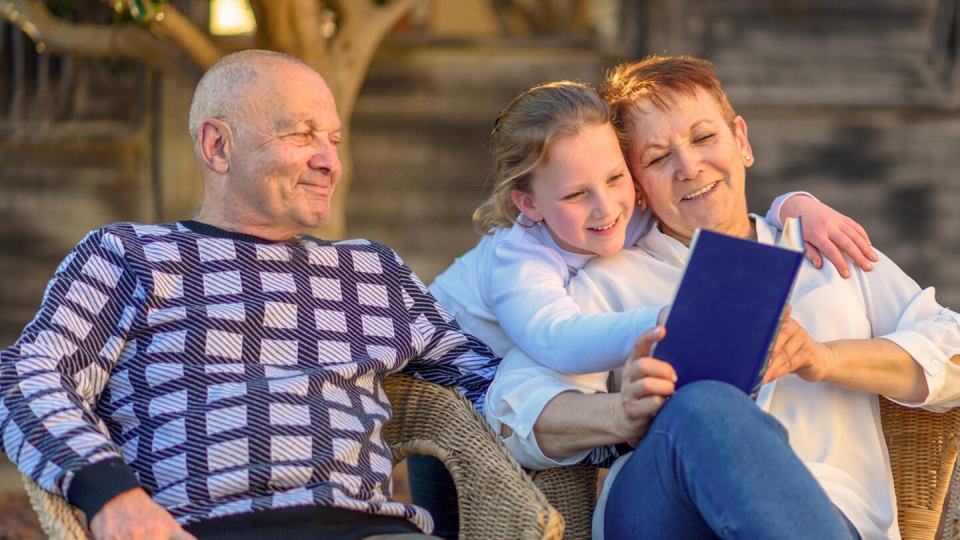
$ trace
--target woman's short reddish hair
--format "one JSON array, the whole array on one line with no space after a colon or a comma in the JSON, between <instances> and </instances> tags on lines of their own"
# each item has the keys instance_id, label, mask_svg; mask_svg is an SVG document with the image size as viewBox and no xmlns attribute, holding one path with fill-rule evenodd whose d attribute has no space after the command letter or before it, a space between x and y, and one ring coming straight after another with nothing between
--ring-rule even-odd
<instances>
[{"instance_id":1,"label":"woman's short reddish hair","mask_svg":"<svg viewBox=\"0 0 960 540\"><path fill-rule=\"evenodd\" d=\"M732 127L736 115L710 62L706 60L689 56L654 56L635 62L621 64L608 72L600 95L611 106L612 120L627 156L627 146L631 138L633 111L643 103L650 103L662 110L669 110L671 100L679 95L694 96L699 88L708 93L716 100L725 121Z\"/></svg>"}]
</instances>

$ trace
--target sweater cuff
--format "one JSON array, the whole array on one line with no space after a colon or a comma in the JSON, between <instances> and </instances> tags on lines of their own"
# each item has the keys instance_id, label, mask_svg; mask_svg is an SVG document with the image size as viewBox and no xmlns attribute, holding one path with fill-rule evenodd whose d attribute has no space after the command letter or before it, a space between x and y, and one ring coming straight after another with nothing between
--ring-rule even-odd
<instances>
[{"instance_id":1,"label":"sweater cuff","mask_svg":"<svg viewBox=\"0 0 960 540\"><path fill-rule=\"evenodd\" d=\"M119 494L140 486L139 482L133 472L121 458L112 458L84 467L75 474L67 493L67 500L73 505L81 509L86 515L88 522L97 514L104 505Z\"/></svg>"}]
</instances>

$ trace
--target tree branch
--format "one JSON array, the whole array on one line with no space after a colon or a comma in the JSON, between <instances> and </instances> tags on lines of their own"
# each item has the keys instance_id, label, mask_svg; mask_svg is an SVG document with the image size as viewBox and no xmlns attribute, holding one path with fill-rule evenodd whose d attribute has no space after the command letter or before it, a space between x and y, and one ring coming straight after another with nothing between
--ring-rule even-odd
<instances>
[{"instance_id":1,"label":"tree branch","mask_svg":"<svg viewBox=\"0 0 960 540\"><path fill-rule=\"evenodd\" d=\"M415 0L394 0L383 7L376 7L368 0L347 0L339 2L343 20L332 47L330 55L336 70L341 73L341 90L338 103L344 118L349 118L352 111L353 103L359 91L374 53L382 40L399 19L413 7Z\"/></svg>"},{"instance_id":2,"label":"tree branch","mask_svg":"<svg viewBox=\"0 0 960 540\"><path fill-rule=\"evenodd\" d=\"M292 25L291 6L291 0L253 0L251 4L257 17L258 31L262 28L262 33L265 37L269 48L292 55L297 55L298 49Z\"/></svg>"},{"instance_id":3,"label":"tree branch","mask_svg":"<svg viewBox=\"0 0 960 540\"><path fill-rule=\"evenodd\" d=\"M291 5L292 10L290 14L292 18L291 25L295 31L300 58L309 64L319 67L319 60L325 55L327 47L326 41L321 32L323 2L316 0L292 0Z\"/></svg>"},{"instance_id":4,"label":"tree branch","mask_svg":"<svg viewBox=\"0 0 960 540\"><path fill-rule=\"evenodd\" d=\"M148 27L153 32L166 34L173 41L198 65L205 70L211 68L225 53L211 41L206 34L199 29L186 17L170 3L164 3L159 6Z\"/></svg>"},{"instance_id":5,"label":"tree branch","mask_svg":"<svg viewBox=\"0 0 960 540\"><path fill-rule=\"evenodd\" d=\"M17 26L34 41L39 52L45 51L88 58L121 58L137 60L156 70L173 75L187 81L195 81L199 73L195 66L190 66L178 60L177 49L157 39L140 26L128 23L104 25L67 22L55 16L38 0L0 0L0 15Z\"/></svg>"}]
</instances>

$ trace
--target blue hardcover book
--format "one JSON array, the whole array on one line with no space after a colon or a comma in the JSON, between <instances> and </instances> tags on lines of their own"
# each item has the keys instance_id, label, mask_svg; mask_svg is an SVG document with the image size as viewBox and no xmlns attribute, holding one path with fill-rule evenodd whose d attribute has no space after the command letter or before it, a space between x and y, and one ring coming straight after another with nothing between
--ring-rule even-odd
<instances>
[{"instance_id":1,"label":"blue hardcover book","mask_svg":"<svg viewBox=\"0 0 960 540\"><path fill-rule=\"evenodd\" d=\"M653 356L672 364L678 376L677 387L699 380L709 379L727 382L752 395L758 390L804 253L796 248L803 246L798 224L789 222L782 237L794 240L792 248L776 247L699 229L691 242L691 253L667 317L665 338L654 347Z\"/></svg>"}]
</instances>

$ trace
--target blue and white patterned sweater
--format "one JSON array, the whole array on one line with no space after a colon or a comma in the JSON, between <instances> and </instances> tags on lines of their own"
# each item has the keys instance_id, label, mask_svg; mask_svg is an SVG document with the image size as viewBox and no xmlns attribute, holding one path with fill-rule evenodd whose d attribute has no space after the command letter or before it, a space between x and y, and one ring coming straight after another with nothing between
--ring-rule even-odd
<instances>
[{"instance_id":1,"label":"blue and white patterned sweater","mask_svg":"<svg viewBox=\"0 0 960 540\"><path fill-rule=\"evenodd\" d=\"M92 515L111 497L139 483L182 524L239 513L307 505L336 507L405 518L429 532L432 520L423 509L389 501L392 458L380 431L392 413L382 383L385 375L402 369L426 380L456 387L479 409L498 362L486 346L461 330L393 250L366 240L330 242L304 236L293 243L276 243L192 222L157 225L114 224L90 233L60 265L44 296L42 308L14 345L2 352L0 364L0 450L46 489L63 495Z\"/></svg>"}]
</instances>

